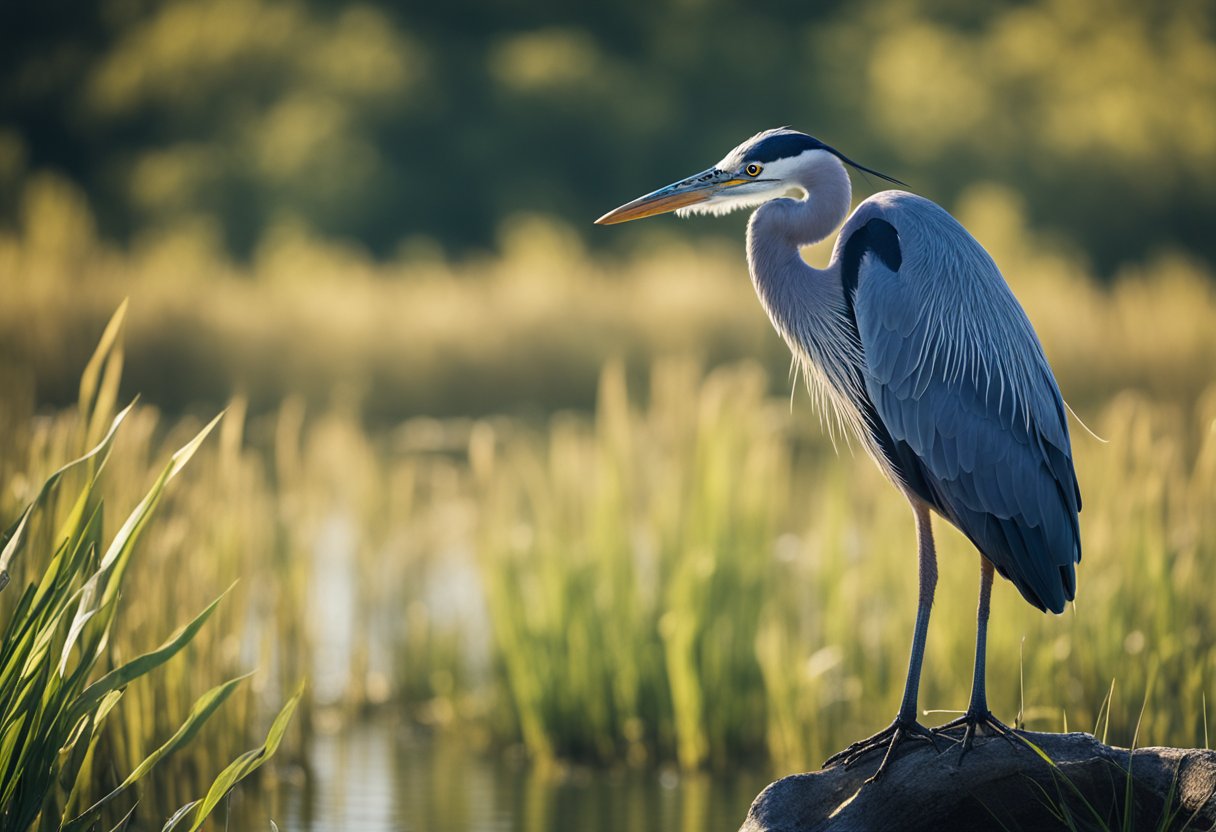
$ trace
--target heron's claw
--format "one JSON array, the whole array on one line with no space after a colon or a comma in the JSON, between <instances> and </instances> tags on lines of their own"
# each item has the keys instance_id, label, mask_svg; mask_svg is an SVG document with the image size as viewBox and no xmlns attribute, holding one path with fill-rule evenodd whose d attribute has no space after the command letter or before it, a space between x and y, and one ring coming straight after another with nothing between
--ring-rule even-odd
<instances>
[{"instance_id":1,"label":"heron's claw","mask_svg":"<svg viewBox=\"0 0 1216 832\"><path fill-rule=\"evenodd\" d=\"M878 768L872 776L864 782L871 783L877 780L885 773L894 757L895 749L904 739L913 739L929 743L940 753L935 734L914 720L908 720L898 717L889 727L869 738L854 743L826 760L822 766L827 767L842 763L846 769L851 767L872 751L885 748L886 752Z\"/></svg>"},{"instance_id":2,"label":"heron's claw","mask_svg":"<svg viewBox=\"0 0 1216 832\"><path fill-rule=\"evenodd\" d=\"M973 711L969 710L966 714L945 724L932 729L931 734L944 736L961 747L959 765L973 746L974 738L982 733L990 733L1001 737L1013 747L1017 749L1018 743L1014 742L1015 730L998 721L989 710ZM959 731L963 731L959 737L950 736L950 732Z\"/></svg>"}]
</instances>

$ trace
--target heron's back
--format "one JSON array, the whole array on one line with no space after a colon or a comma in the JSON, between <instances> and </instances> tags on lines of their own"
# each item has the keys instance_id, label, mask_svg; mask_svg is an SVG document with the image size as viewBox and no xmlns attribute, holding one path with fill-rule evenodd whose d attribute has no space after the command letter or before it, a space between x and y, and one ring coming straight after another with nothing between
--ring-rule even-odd
<instances>
[{"instance_id":1,"label":"heron's back","mask_svg":"<svg viewBox=\"0 0 1216 832\"><path fill-rule=\"evenodd\" d=\"M903 192L885 192L864 202L846 224L838 240L836 253L846 304L860 343L864 398L859 402L873 441L900 485L959 527L1035 607L1060 612L1076 592L1075 567L1081 556L1078 521L1081 499L1072 461L1066 413L1055 379L1032 326L988 254L954 218L930 201Z\"/></svg>"}]
</instances>

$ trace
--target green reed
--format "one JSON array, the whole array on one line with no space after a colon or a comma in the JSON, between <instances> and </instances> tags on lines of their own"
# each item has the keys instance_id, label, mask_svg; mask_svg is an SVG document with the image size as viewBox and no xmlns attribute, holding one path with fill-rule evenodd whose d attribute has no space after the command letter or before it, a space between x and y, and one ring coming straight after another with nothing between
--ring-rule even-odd
<instances>
[{"instance_id":1,"label":"green reed","mask_svg":"<svg viewBox=\"0 0 1216 832\"><path fill-rule=\"evenodd\" d=\"M782 769L811 767L829 753L887 723L897 707L914 615L916 570L912 512L862 454L834 454L804 429L812 417L768 396L760 372L746 366L700 378L694 371L669 366L656 369L648 406L639 407L626 396L619 367L606 370L594 419L560 418L538 434L510 437L472 453L483 509L477 554L510 701L521 738L536 755L643 759L635 745L688 767L725 765L765 753ZM1203 702L1216 680L1216 615L1208 596L1216 576L1216 388L1189 412L1126 395L1111 402L1094 422L1106 445L1076 428L1074 440L1086 503L1081 519L1085 549L1078 602L1061 617L1040 615L1003 582L995 595L989 654L991 699L999 715L1043 729L1092 728L1113 679L1111 739L1127 743L1151 678L1157 678L1140 730L1155 743L1202 744ZM979 561L966 539L938 521L941 572L921 703L933 709L962 709L969 691Z\"/></svg>"},{"instance_id":2,"label":"green reed","mask_svg":"<svg viewBox=\"0 0 1216 832\"><path fill-rule=\"evenodd\" d=\"M133 816L141 785L161 762L191 744L206 722L246 680L241 675L206 691L163 731L155 731L156 744L124 759L114 756L111 746L115 725L132 726L151 713L136 692L144 690L148 673L184 664L180 656L202 631L224 597L214 597L154 649L148 649L148 632L130 643L140 645L133 656L114 643L116 624L139 596L127 595L126 579L138 545L171 484L195 454L220 418L214 419L171 455L128 517L106 541L105 503L99 485L115 455L115 445L134 406L112 413L123 356L117 345L125 305L109 324L80 384L80 404L71 440L87 450L51 473L0 539L0 590L13 585L3 607L3 635L0 641L0 826L17 831L29 829L73 831L125 828ZM190 800L175 811L163 828L197 830L233 787L275 754L299 698L298 691L277 715L264 744L237 757L215 777L215 768L193 785L207 786L203 797Z\"/></svg>"},{"instance_id":3,"label":"green reed","mask_svg":"<svg viewBox=\"0 0 1216 832\"><path fill-rule=\"evenodd\" d=\"M424 722L486 741L523 743L536 758L678 762L688 769L766 759L782 770L812 766L828 753L884 724L897 707L915 602L915 537L908 507L863 455L830 444L805 400L774 396L761 369L745 363L704 374L690 361L656 363L647 391L629 391L621 364L605 368L593 415L558 414L542 425L512 420L411 420L389 434L370 435L349 409L310 415L294 400L271 417L245 421L239 401L169 495L166 521L148 527L145 550L126 575L128 601L113 628L112 651L126 657L241 578L188 649L190 661L169 664L148 685L132 686L102 742L107 753L133 767L179 725L212 678L263 670L230 698L234 725L200 734L190 753L165 760L159 785L177 806L195 793L200 771L213 771L253 739L239 722L257 717L302 674L317 679L287 746L298 756L313 730L332 730L368 708L391 704ZM1000 583L990 633L990 696L999 716L1045 729L1093 728L1113 679L1110 740L1127 742L1151 676L1157 678L1142 725L1141 740L1185 745L1203 742L1204 697L1212 699L1216 621L1206 598L1216 570L1213 506L1216 493L1216 392L1189 408L1125 394L1088 414L1105 445L1073 429L1085 500L1079 601L1062 616L1041 616ZM925 708L961 709L969 686L978 560L962 536L938 523L941 572L922 698ZM148 410L135 410L119 435L106 472L112 502L135 503L156 458L196 430L191 420L164 425ZM35 461L69 441L81 421L72 414L26 424L22 447Z\"/></svg>"}]
</instances>

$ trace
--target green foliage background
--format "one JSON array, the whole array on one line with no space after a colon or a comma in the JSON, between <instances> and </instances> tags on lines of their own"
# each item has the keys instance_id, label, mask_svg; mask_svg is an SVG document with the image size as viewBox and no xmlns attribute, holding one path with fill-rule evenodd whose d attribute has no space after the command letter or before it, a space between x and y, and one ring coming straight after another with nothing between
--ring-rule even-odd
<instances>
[{"instance_id":1,"label":"green foliage background","mask_svg":"<svg viewBox=\"0 0 1216 832\"><path fill-rule=\"evenodd\" d=\"M574 4L548 0L475 0L337 3L296 0L67 0L53 3L6 3L0 12L0 214L11 225L21 215L25 184L41 171L56 171L84 190L104 236L125 240L188 220L206 220L225 247L247 258L270 231L287 223L356 242L382 258L411 245L438 243L450 253L491 246L504 218L519 211L565 218L590 239L589 220L626 198L702 168L758 129L791 123L949 206L967 184L984 179L1013 186L1025 197L1033 225L1050 225L1087 253L1102 274L1166 247L1216 259L1216 164L1216 56L1213 5L1207 1L1041 0L977 4L948 0L833 2L694 0ZM738 225L701 223L697 232L734 234Z\"/></svg>"}]
</instances>

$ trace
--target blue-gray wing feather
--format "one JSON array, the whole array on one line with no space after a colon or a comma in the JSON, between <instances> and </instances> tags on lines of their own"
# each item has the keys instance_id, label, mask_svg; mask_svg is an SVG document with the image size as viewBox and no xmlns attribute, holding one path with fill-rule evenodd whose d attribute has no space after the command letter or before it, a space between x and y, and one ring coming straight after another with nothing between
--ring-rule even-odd
<instances>
[{"instance_id":1,"label":"blue-gray wing feather","mask_svg":"<svg viewBox=\"0 0 1216 832\"><path fill-rule=\"evenodd\" d=\"M1078 521L1081 499L1073 466L1065 410L1056 382L1031 325L988 254L953 218L933 203L908 194L889 192L862 205L841 234L842 278L864 356L863 384L872 404L869 416L878 444L905 485L963 531L1034 606L1060 613L1075 593L1075 564L1081 557ZM898 236L898 257L883 253L881 232Z\"/></svg>"}]
</instances>

